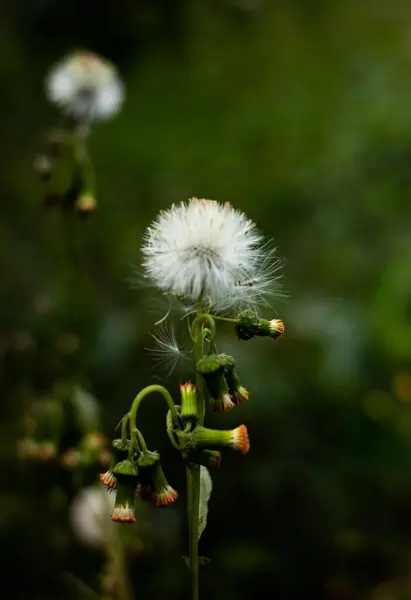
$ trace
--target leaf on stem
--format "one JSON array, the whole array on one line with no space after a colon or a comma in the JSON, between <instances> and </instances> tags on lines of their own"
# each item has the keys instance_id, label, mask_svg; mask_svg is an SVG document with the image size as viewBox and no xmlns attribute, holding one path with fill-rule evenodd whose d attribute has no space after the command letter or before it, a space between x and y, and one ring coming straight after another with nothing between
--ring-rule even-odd
<instances>
[{"instance_id":1,"label":"leaf on stem","mask_svg":"<svg viewBox=\"0 0 411 600\"><path fill-rule=\"evenodd\" d=\"M211 495L212 487L212 480L209 472L207 468L201 465L200 470L200 487L199 514L198 539L199 540L202 534L205 529L207 523L208 509L208 503Z\"/></svg>"}]
</instances>

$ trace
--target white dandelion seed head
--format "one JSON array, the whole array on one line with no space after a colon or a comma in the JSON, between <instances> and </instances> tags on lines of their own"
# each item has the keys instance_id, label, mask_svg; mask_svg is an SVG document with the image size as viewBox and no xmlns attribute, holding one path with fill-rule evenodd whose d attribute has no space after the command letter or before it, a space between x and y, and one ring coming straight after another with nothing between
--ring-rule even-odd
<instances>
[{"instance_id":1,"label":"white dandelion seed head","mask_svg":"<svg viewBox=\"0 0 411 600\"><path fill-rule=\"evenodd\" d=\"M102 486L93 485L82 489L73 502L70 508L70 514L73 531L80 542L87 546L95 547L103 545L109 536L114 525L110 519L111 512L114 508L115 500L115 494L111 494Z\"/></svg>"},{"instance_id":2,"label":"white dandelion seed head","mask_svg":"<svg viewBox=\"0 0 411 600\"><path fill-rule=\"evenodd\" d=\"M90 52L80 51L69 55L52 68L46 80L46 89L50 101L59 105L64 112L76 118L89 120L109 118L118 112L124 100L124 88L115 68L111 63Z\"/></svg>"},{"instance_id":3,"label":"white dandelion seed head","mask_svg":"<svg viewBox=\"0 0 411 600\"><path fill-rule=\"evenodd\" d=\"M147 278L161 291L176 294L192 303L200 298L216 312L222 312L264 304L267 295L278 292L278 270L280 263L275 254L275 248L268 246L252 221L242 212L233 208L229 203L223 204L210 200L193 198L186 203L180 204L160 213L155 221L146 229L142 250L144 271Z\"/></svg>"}]
</instances>

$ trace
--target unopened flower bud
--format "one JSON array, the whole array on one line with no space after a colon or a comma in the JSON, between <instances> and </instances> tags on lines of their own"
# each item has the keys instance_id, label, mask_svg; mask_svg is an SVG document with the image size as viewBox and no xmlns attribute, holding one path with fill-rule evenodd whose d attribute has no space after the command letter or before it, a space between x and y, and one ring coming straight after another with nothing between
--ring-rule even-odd
<instances>
[{"instance_id":1,"label":"unopened flower bud","mask_svg":"<svg viewBox=\"0 0 411 600\"><path fill-rule=\"evenodd\" d=\"M81 215L86 216L96 211L97 207L97 203L95 198L93 194L89 193L82 193L78 198L75 205L77 213Z\"/></svg>"},{"instance_id":2,"label":"unopened flower bud","mask_svg":"<svg viewBox=\"0 0 411 600\"><path fill-rule=\"evenodd\" d=\"M270 324L270 336L274 339L276 339L280 337L284 334L285 327L284 326L284 322L279 319L273 319L269 322Z\"/></svg>"},{"instance_id":3,"label":"unopened flower bud","mask_svg":"<svg viewBox=\"0 0 411 600\"><path fill-rule=\"evenodd\" d=\"M235 370L234 366L231 365L226 367L225 376L227 383L230 395L232 399L235 404L240 404L248 400L249 396L247 389L242 385Z\"/></svg>"},{"instance_id":4,"label":"unopened flower bud","mask_svg":"<svg viewBox=\"0 0 411 600\"><path fill-rule=\"evenodd\" d=\"M253 310L246 310L238 315L238 320L235 326L235 330L239 339L244 340L248 340L255 336L264 337L271 337L275 339L281 336L284 332L284 325L282 321L278 319L268 320L259 318Z\"/></svg>"},{"instance_id":5,"label":"unopened flower bud","mask_svg":"<svg viewBox=\"0 0 411 600\"><path fill-rule=\"evenodd\" d=\"M115 489L117 486L117 481L116 477L113 472L115 465L128 457L129 444L130 444L129 440L124 440L120 438L112 440L112 444L114 459L109 469L105 472L99 475L100 480L107 488L111 489Z\"/></svg>"},{"instance_id":6,"label":"unopened flower bud","mask_svg":"<svg viewBox=\"0 0 411 600\"><path fill-rule=\"evenodd\" d=\"M181 417L184 422L197 422L198 418L198 407L196 393L196 388L191 382L187 382L183 384L180 384L181 402Z\"/></svg>"},{"instance_id":7,"label":"unopened flower bud","mask_svg":"<svg viewBox=\"0 0 411 600\"><path fill-rule=\"evenodd\" d=\"M136 521L134 512L135 492L139 477L139 471L136 465L131 461L127 459L117 464L113 469L113 473L117 481L115 508L114 509L111 517L112 521L124 523L133 523Z\"/></svg>"},{"instance_id":8,"label":"unopened flower bud","mask_svg":"<svg viewBox=\"0 0 411 600\"><path fill-rule=\"evenodd\" d=\"M163 507L173 503L178 499L178 492L173 489L169 484L164 474L160 461L160 457L158 453L148 453L148 459L143 456L147 453L143 453L138 462L140 467L140 483L137 489L137 496L144 500L151 502L155 507Z\"/></svg>"},{"instance_id":9,"label":"unopened flower bud","mask_svg":"<svg viewBox=\"0 0 411 600\"><path fill-rule=\"evenodd\" d=\"M193 449L197 450L204 449L212 449L231 448L235 450L239 450L242 454L246 454L249 450L250 446L247 429L245 425L241 425L233 430L216 430L207 428L200 426L196 427L191 434L191 442Z\"/></svg>"},{"instance_id":10,"label":"unopened flower bud","mask_svg":"<svg viewBox=\"0 0 411 600\"><path fill-rule=\"evenodd\" d=\"M213 411L222 412L228 410L234 407L234 404L230 397L227 383L224 376L224 364L221 364L219 355L215 354L205 356L198 361L196 367L197 373L202 375L206 383L210 398L210 405Z\"/></svg>"}]
</instances>

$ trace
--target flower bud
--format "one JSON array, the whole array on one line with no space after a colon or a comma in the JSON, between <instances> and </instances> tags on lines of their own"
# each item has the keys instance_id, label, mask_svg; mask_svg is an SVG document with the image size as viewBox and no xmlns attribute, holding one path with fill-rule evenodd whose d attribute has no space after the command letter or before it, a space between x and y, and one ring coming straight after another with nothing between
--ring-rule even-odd
<instances>
[{"instance_id":1,"label":"flower bud","mask_svg":"<svg viewBox=\"0 0 411 600\"><path fill-rule=\"evenodd\" d=\"M230 395L232 399L235 404L240 404L248 400L249 396L247 389L242 385L233 366L228 368L226 368L225 375Z\"/></svg>"},{"instance_id":2,"label":"flower bud","mask_svg":"<svg viewBox=\"0 0 411 600\"><path fill-rule=\"evenodd\" d=\"M160 460L160 455L157 453L148 452L142 454L138 462L141 469L140 474L140 483L137 489L137 496L144 500L151 502L155 507L162 507L174 503L178 497L178 493L169 485L162 468Z\"/></svg>"},{"instance_id":3,"label":"flower bud","mask_svg":"<svg viewBox=\"0 0 411 600\"><path fill-rule=\"evenodd\" d=\"M249 450L250 446L247 429L245 425L241 425L233 430L215 430L199 426L196 427L191 434L191 445L194 450L207 449L212 449L231 448L235 450L239 450L242 454L246 454Z\"/></svg>"},{"instance_id":4,"label":"flower bud","mask_svg":"<svg viewBox=\"0 0 411 600\"><path fill-rule=\"evenodd\" d=\"M273 319L269 322L270 324L270 336L274 339L276 339L280 337L284 334L285 327L284 326L284 322L279 319Z\"/></svg>"},{"instance_id":5,"label":"flower bud","mask_svg":"<svg viewBox=\"0 0 411 600\"><path fill-rule=\"evenodd\" d=\"M112 441L114 460L108 471L101 473L99 477L101 482L110 489L115 489L117 486L117 480L113 470L116 463L125 459L128 458L129 440L123 440L119 438Z\"/></svg>"},{"instance_id":6,"label":"flower bud","mask_svg":"<svg viewBox=\"0 0 411 600\"><path fill-rule=\"evenodd\" d=\"M230 397L228 387L224 375L224 364L221 363L219 355L215 354L203 356L198 362L196 366L197 373L201 374L205 380L210 398L210 405L213 411L222 412L228 410L235 406Z\"/></svg>"},{"instance_id":7,"label":"flower bud","mask_svg":"<svg viewBox=\"0 0 411 600\"><path fill-rule=\"evenodd\" d=\"M198 409L196 393L196 388L191 382L187 382L183 384L180 384L181 402L181 417L184 422L197 422L198 418Z\"/></svg>"},{"instance_id":8,"label":"flower bud","mask_svg":"<svg viewBox=\"0 0 411 600\"><path fill-rule=\"evenodd\" d=\"M133 523L136 521L134 512L135 492L139 477L139 471L136 465L129 458L116 464L113 470L113 474L117 481L115 506L111 517L112 521L124 523Z\"/></svg>"},{"instance_id":9,"label":"flower bud","mask_svg":"<svg viewBox=\"0 0 411 600\"><path fill-rule=\"evenodd\" d=\"M281 336L284 332L284 325L282 321L278 319L273 319L270 321L259 318L255 312L251 310L246 310L238 315L238 320L235 326L236 333L239 339L244 340L248 340L255 336L264 337L271 337L275 339Z\"/></svg>"},{"instance_id":10,"label":"flower bud","mask_svg":"<svg viewBox=\"0 0 411 600\"><path fill-rule=\"evenodd\" d=\"M86 216L96 211L97 207L97 203L95 198L93 194L89 193L83 193L77 198L75 206L77 213L83 216Z\"/></svg>"},{"instance_id":11,"label":"flower bud","mask_svg":"<svg viewBox=\"0 0 411 600\"><path fill-rule=\"evenodd\" d=\"M202 465L211 468L220 467L222 453L216 450L211 450L205 449L203 450L194 451L188 452L183 454L184 459L189 465L192 464Z\"/></svg>"}]
</instances>

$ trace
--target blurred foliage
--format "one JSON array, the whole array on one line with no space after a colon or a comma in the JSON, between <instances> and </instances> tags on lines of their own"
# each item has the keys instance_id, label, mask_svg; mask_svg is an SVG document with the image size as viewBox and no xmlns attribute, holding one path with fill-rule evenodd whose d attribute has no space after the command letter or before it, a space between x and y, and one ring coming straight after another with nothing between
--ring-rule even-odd
<instances>
[{"instance_id":1,"label":"blurred foliage","mask_svg":"<svg viewBox=\"0 0 411 600\"><path fill-rule=\"evenodd\" d=\"M227 455L214 479L207 529L201 539L201 553L213 558L202 574L203 598L230 600L253 597L258 586L279 600L309 597L334 600L399 600L411 598L411 373L410 278L411 234L411 7L403 0L344 0L206 0L199 2L156 0L121 1L31 0L0 7L1 125L4 139L1 172L0 266L2 281L0 340L3 416L1 424L4 486L0 501L0 526L4 551L4 584L15 598L79 598L88 595L63 575L69 571L96 590L102 555L79 547L71 534L61 476L51 464L25 468L15 461L15 448L29 400L50 394L57 383L72 378L99 398L104 431L110 436L138 389L157 376L144 349L150 342L147 326L163 314L151 294L129 288L143 230L159 209L194 195L228 201L249 214L268 235L274 237L285 259L284 286L290 297L275 306L287 329L279 342L266 340L236 341L233 332L224 327L220 348L234 354L251 400L228 415L210 417L209 422L225 429L245 421L250 430L252 450L245 459ZM89 143L97 174L99 212L94 218L74 222L44 211L31 165L47 129L57 121L44 96L43 81L50 64L78 45L103 54L116 62L127 84L127 103L116 120L96 126ZM178 531L171 545L158 544L156 552L131 558L136 596L181 598L185 589L183 531ZM171 484L183 493L184 473L164 434L164 405L153 397L140 413L149 443L160 449ZM173 394L186 371L177 369L168 382Z\"/></svg>"}]
</instances>

